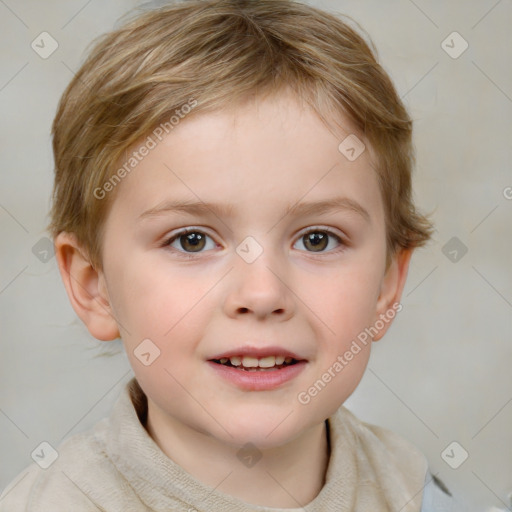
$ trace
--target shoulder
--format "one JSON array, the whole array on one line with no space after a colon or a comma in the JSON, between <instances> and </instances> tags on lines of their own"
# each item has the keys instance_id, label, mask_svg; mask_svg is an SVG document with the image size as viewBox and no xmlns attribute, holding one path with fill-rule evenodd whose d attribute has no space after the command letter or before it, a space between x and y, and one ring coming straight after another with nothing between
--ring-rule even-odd
<instances>
[{"instance_id":1,"label":"shoulder","mask_svg":"<svg viewBox=\"0 0 512 512\"><path fill-rule=\"evenodd\" d=\"M357 444L360 459L366 465L376 469L376 473L385 481L385 473L392 473L391 478L396 479L400 474L404 476L404 480L410 483L409 489L420 498L421 512L458 512L463 510L462 506L452 495L441 480L430 472L427 460L423 453L411 442L399 435L385 428L364 422L359 419L350 411L342 406L332 418L335 423L347 425L355 438L353 442Z\"/></svg>"},{"instance_id":2,"label":"shoulder","mask_svg":"<svg viewBox=\"0 0 512 512\"><path fill-rule=\"evenodd\" d=\"M334 431L344 432L353 447L353 451L356 465L361 478L375 487L385 497L390 509L418 512L421 507L423 490L428 472L428 463L424 454L411 442L399 435L385 428L362 421L346 408L342 406L330 420Z\"/></svg>"},{"instance_id":3,"label":"shoulder","mask_svg":"<svg viewBox=\"0 0 512 512\"><path fill-rule=\"evenodd\" d=\"M57 448L57 458L50 466L45 469L34 462L19 474L4 491L0 497L0 512L10 512L20 510L28 512L68 512L70 503L77 512L95 512L99 510L87 495L87 490L83 488L83 481L78 486L75 481L77 473L83 474L89 471L102 473L104 477L108 474L108 468L105 463L106 459L99 439L95 436L101 432L102 421L91 431L70 437Z\"/></svg>"},{"instance_id":4,"label":"shoulder","mask_svg":"<svg viewBox=\"0 0 512 512\"><path fill-rule=\"evenodd\" d=\"M70 512L95 512L108 510L137 512L148 511L124 473L120 469L120 459L124 458L126 466L135 463L131 451L132 442L138 443L144 437L138 414L141 404L132 401L131 397L133 385L133 378L121 393L109 417L98 422L90 430L70 437L57 447L57 458L45 469L34 463L21 472L0 496L0 512ZM124 444L117 442L124 435L125 439ZM127 436L126 430L133 434Z\"/></svg>"},{"instance_id":5,"label":"shoulder","mask_svg":"<svg viewBox=\"0 0 512 512\"><path fill-rule=\"evenodd\" d=\"M359 419L350 411L342 405L333 418L334 421L349 428L355 438L361 458L367 459L377 466L385 460L388 466L391 464L402 472L420 479L422 483L428 471L428 463L426 457L414 444L398 434L384 427L367 423Z\"/></svg>"},{"instance_id":6,"label":"shoulder","mask_svg":"<svg viewBox=\"0 0 512 512\"><path fill-rule=\"evenodd\" d=\"M71 437L57 447L58 458L45 470L34 463L21 472L0 496L0 512L22 511L27 512L67 512L71 509L75 512L95 512L107 510L130 510L130 512L145 512L147 509L141 502L135 491L116 466L116 456L111 453L109 446L117 431L112 429L112 416L101 421L88 431ZM118 414L117 421L125 417ZM122 401L120 406L127 406Z\"/></svg>"}]
</instances>

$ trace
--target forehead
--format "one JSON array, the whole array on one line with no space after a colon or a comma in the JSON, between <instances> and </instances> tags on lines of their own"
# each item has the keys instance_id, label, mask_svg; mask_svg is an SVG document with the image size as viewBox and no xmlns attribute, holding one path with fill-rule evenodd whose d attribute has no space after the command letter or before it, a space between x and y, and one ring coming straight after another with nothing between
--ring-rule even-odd
<instances>
[{"instance_id":1,"label":"forehead","mask_svg":"<svg viewBox=\"0 0 512 512\"><path fill-rule=\"evenodd\" d=\"M202 112L184 119L160 140L152 134L153 146L118 186L113 210L124 209L124 214L134 219L146 211L168 201L185 201L226 203L231 212L255 210L275 215L276 208L285 205L286 209L302 200L311 202L341 195L365 204L365 208L375 215L382 211L382 203L375 172L372 165L371 147L354 146L354 151L362 153L354 159L347 158L346 145L357 141L349 119L342 118L335 131L324 124L311 107L299 101L291 94L281 94L263 98L253 98L242 104L210 113ZM127 153L125 162L146 143L147 138Z\"/></svg>"}]
</instances>

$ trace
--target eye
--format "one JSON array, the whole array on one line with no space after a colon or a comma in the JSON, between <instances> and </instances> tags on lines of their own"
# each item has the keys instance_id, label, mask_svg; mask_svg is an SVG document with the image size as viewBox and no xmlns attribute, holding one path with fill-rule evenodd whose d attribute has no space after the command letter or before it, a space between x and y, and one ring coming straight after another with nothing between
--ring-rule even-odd
<instances>
[{"instance_id":1,"label":"eye","mask_svg":"<svg viewBox=\"0 0 512 512\"><path fill-rule=\"evenodd\" d=\"M341 237L330 230L314 228L305 233L298 239L297 243L302 243L303 247L309 252L330 252L340 246L345 245Z\"/></svg>"},{"instance_id":2,"label":"eye","mask_svg":"<svg viewBox=\"0 0 512 512\"><path fill-rule=\"evenodd\" d=\"M186 229L175 234L162 245L171 247L179 252L192 253L204 252L203 249L212 249L216 247L215 243L209 235L197 229ZM208 247L208 242L210 243Z\"/></svg>"}]
</instances>

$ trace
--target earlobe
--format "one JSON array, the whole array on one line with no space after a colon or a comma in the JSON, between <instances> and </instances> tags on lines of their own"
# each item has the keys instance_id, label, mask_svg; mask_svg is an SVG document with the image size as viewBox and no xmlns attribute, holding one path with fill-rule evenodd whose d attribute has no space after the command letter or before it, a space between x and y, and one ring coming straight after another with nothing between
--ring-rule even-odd
<instances>
[{"instance_id":1,"label":"earlobe","mask_svg":"<svg viewBox=\"0 0 512 512\"><path fill-rule=\"evenodd\" d=\"M54 241L56 258L61 276L73 309L84 323L92 336L99 340L108 341L118 338L120 334L112 309L108 295L103 272L95 270L77 241L76 236L72 233L62 232L56 236Z\"/></svg>"},{"instance_id":2,"label":"earlobe","mask_svg":"<svg viewBox=\"0 0 512 512\"><path fill-rule=\"evenodd\" d=\"M376 311L375 324L384 325L373 338L373 342L381 339L389 328L396 313L399 309L397 307L400 301L407 277L410 260L412 255L413 249L402 249L394 255L390 264L382 281Z\"/></svg>"}]
</instances>

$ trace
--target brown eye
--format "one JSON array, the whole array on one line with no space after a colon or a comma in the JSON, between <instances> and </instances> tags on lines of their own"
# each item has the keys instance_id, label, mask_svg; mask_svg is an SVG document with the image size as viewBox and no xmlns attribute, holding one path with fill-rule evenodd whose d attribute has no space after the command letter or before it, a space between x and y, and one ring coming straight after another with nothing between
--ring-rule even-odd
<instances>
[{"instance_id":1,"label":"brown eye","mask_svg":"<svg viewBox=\"0 0 512 512\"><path fill-rule=\"evenodd\" d=\"M325 253L332 252L340 246L345 245L342 239L337 235L329 230L323 230L317 229L315 230L311 230L300 237L296 243L303 245L303 249L308 252Z\"/></svg>"},{"instance_id":2,"label":"brown eye","mask_svg":"<svg viewBox=\"0 0 512 512\"><path fill-rule=\"evenodd\" d=\"M205 233L198 230L188 229L190 230L183 230L177 233L169 239L163 244L166 247L171 247L176 253L199 253L207 251L209 249L214 249L216 245L212 238Z\"/></svg>"},{"instance_id":3,"label":"brown eye","mask_svg":"<svg viewBox=\"0 0 512 512\"><path fill-rule=\"evenodd\" d=\"M303 236L304 246L309 250L317 252L325 250L328 244L328 234L321 232L312 232Z\"/></svg>"},{"instance_id":4,"label":"brown eye","mask_svg":"<svg viewBox=\"0 0 512 512\"><path fill-rule=\"evenodd\" d=\"M188 252L199 252L204 248L205 244L205 235L199 232L192 232L179 237L180 244L183 249Z\"/></svg>"}]
</instances>

